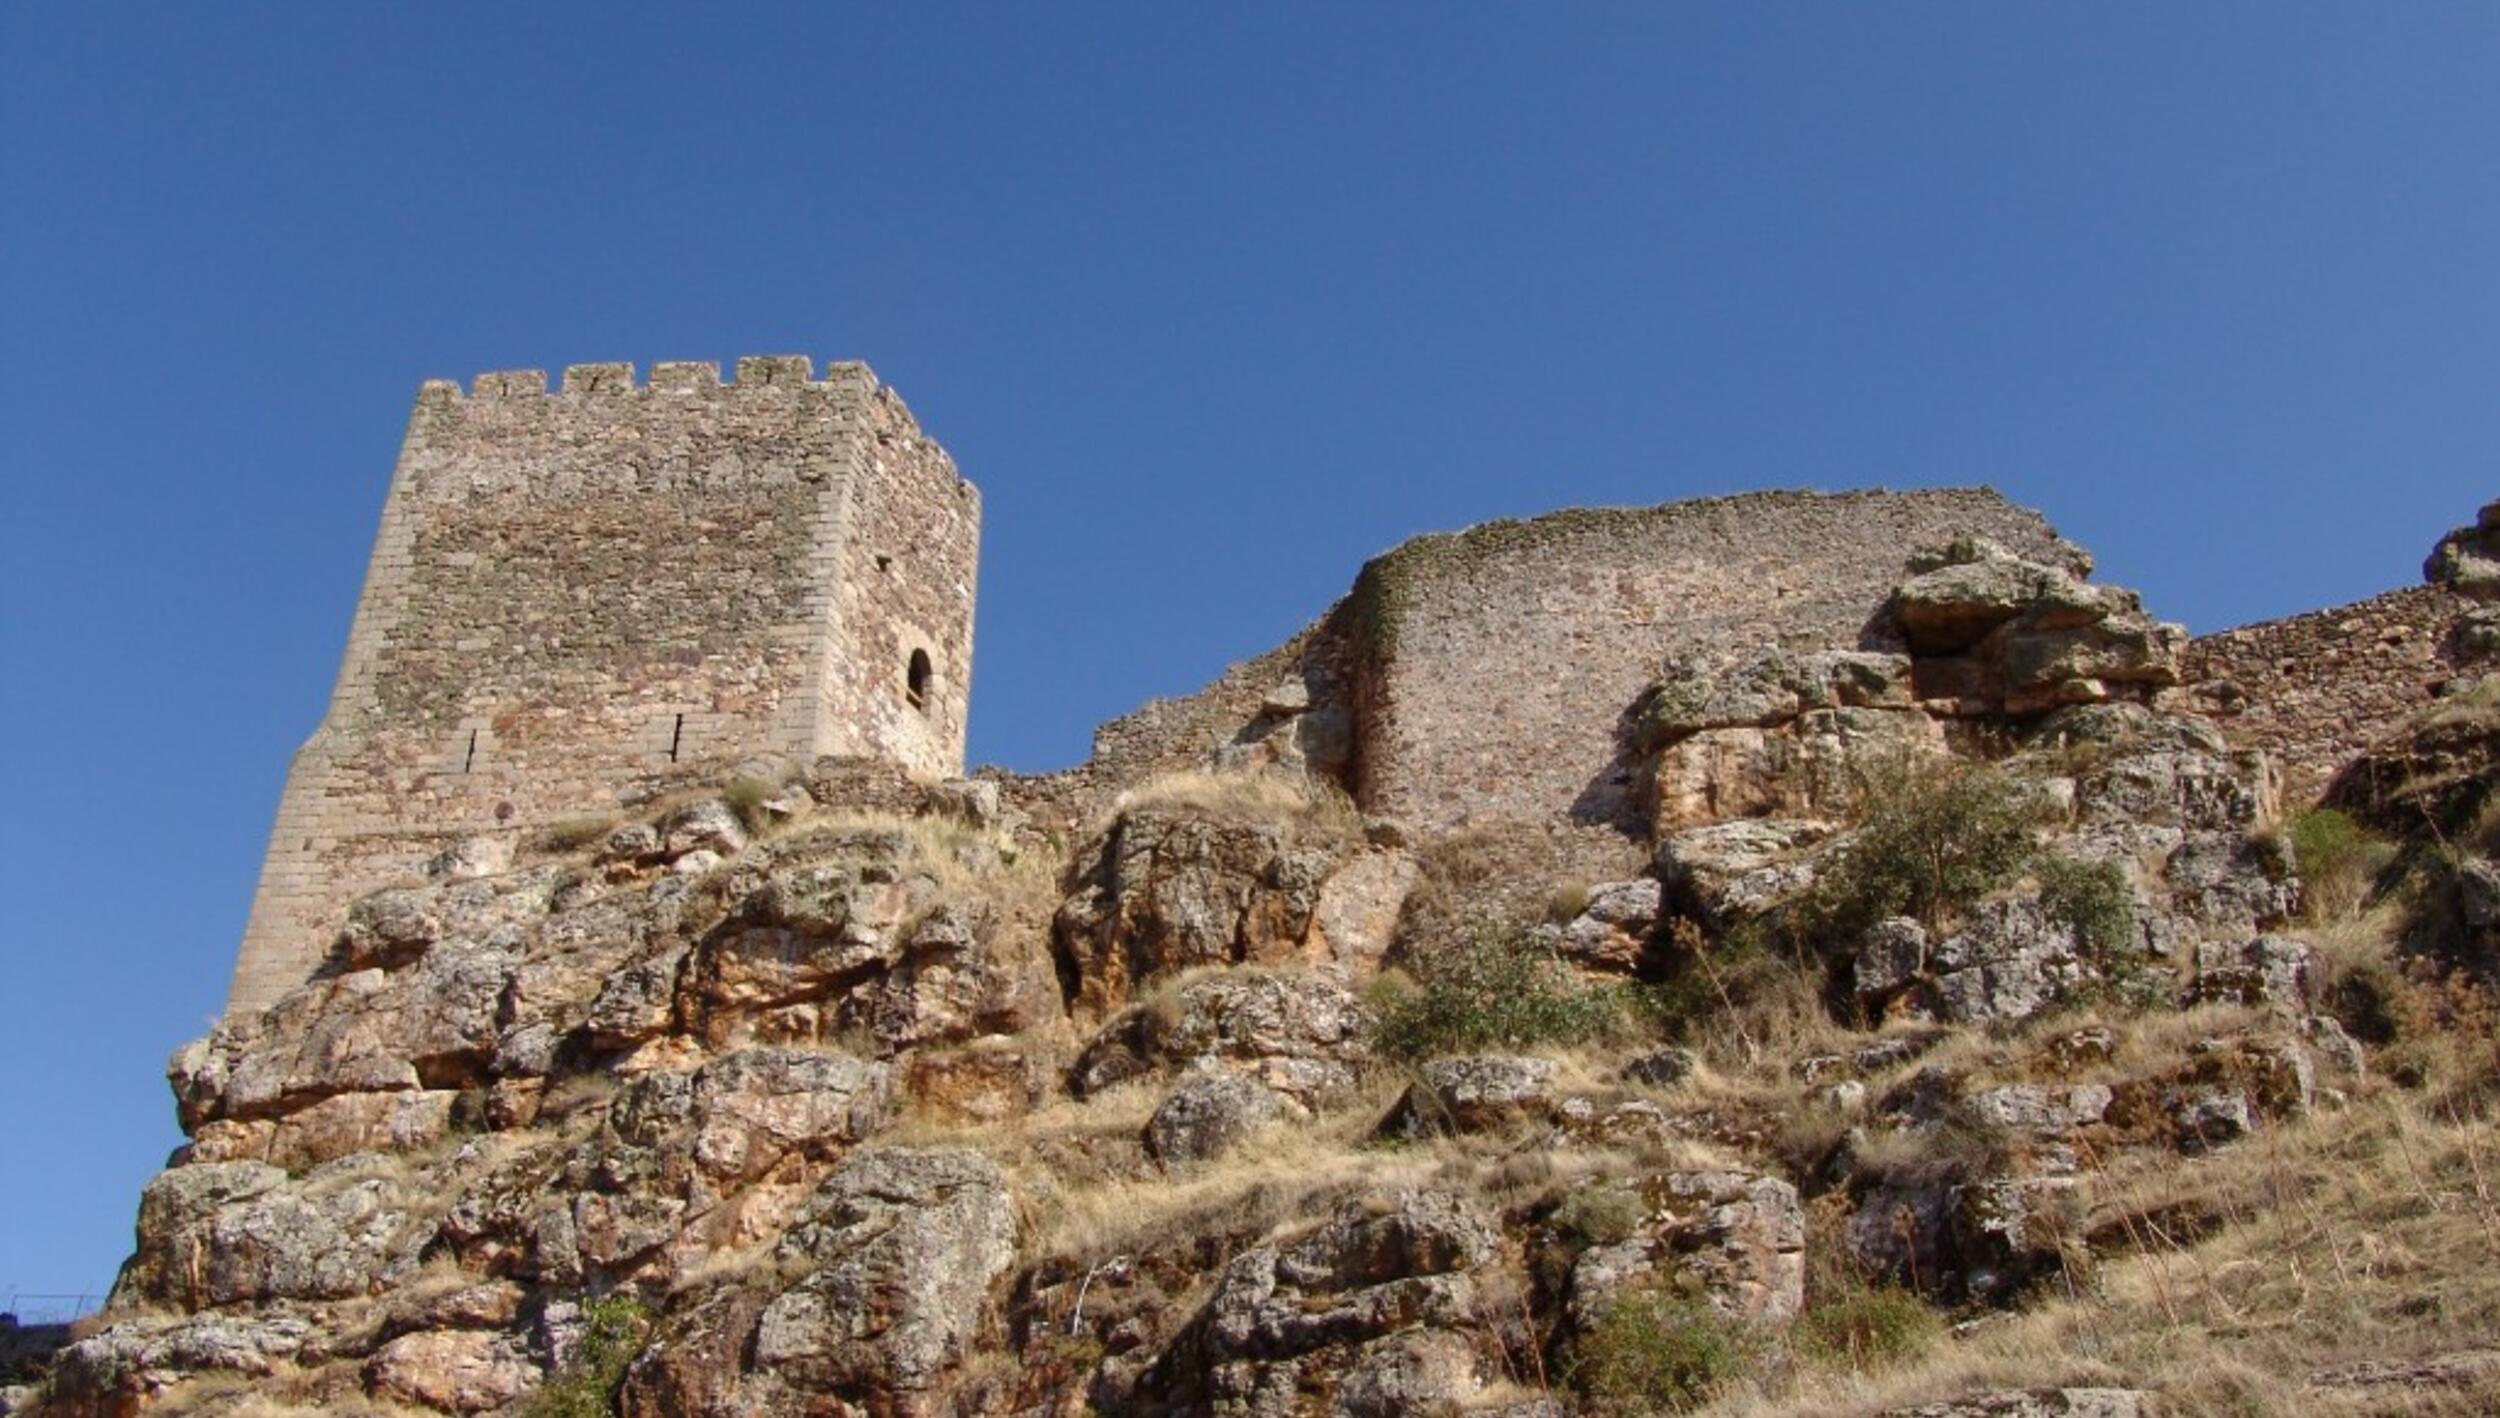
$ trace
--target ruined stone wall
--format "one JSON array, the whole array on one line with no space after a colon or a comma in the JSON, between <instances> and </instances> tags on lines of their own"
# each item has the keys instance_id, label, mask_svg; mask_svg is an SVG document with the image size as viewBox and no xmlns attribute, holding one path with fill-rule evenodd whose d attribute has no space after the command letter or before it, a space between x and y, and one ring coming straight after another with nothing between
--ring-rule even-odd
<instances>
[{"instance_id":1,"label":"ruined stone wall","mask_svg":"<svg viewBox=\"0 0 2500 1418\"><path fill-rule=\"evenodd\" d=\"M349 899L415 869L450 842L607 812L655 780L721 770L749 755L871 754L931 776L961 768L979 517L977 496L864 365L838 363L819 381L805 356L741 359L732 385L710 364L659 364L643 386L627 364L574 366L554 392L539 371L480 375L466 395L450 382L428 382L412 415L332 701L289 773L230 995L230 1008L258 1006L301 981L319 960ZM915 704L907 680L913 650L929 656L926 691Z\"/></svg>"},{"instance_id":2,"label":"ruined stone wall","mask_svg":"<svg viewBox=\"0 0 2500 1418\"><path fill-rule=\"evenodd\" d=\"M2454 623L2474 603L2442 587L2425 585L2394 591L2356 603L2198 637L2189 647L2184 670L2202 709L2212 714L2234 747L2264 750L2283 772L2287 807L2313 805L2338 769L2429 702L2436 687L2457 672L2449 650Z\"/></svg>"},{"instance_id":3,"label":"ruined stone wall","mask_svg":"<svg viewBox=\"0 0 2500 1418\"><path fill-rule=\"evenodd\" d=\"M1794 649L1859 648L1880 632L1873 621L1915 547L1966 532L1990 537L2020 555L2056 561L2068 553L2042 518L1984 488L1909 492L1763 493L1637 509L1578 510L1414 540L1365 566L1349 606L1357 726L1354 791L1366 810L1437 828L1471 821L1559 817L1632 825L1638 814L1622 731L1624 714L1670 655L1730 653L1776 643Z\"/></svg>"}]
</instances>

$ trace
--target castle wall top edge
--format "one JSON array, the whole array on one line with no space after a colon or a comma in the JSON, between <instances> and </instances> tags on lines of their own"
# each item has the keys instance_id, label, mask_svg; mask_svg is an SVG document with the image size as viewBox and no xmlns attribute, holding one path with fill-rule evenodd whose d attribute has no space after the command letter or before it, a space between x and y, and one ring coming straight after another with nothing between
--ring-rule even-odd
<instances>
[{"instance_id":1,"label":"castle wall top edge","mask_svg":"<svg viewBox=\"0 0 2500 1418\"><path fill-rule=\"evenodd\" d=\"M1796 488L1761 489L1643 504L1573 507L1530 516L1496 518L1455 529L1416 534L1376 555L1364 569L1452 551L1483 552L1502 548L1522 537L1539 539L1647 532L1688 522L1793 508L1845 509L1853 505L1959 507L1997 517L2019 519L2028 534L2054 539L2056 530L2043 513L2012 500L1992 485L1981 483L1895 489L1879 486L1836 489Z\"/></svg>"},{"instance_id":2,"label":"castle wall top edge","mask_svg":"<svg viewBox=\"0 0 2500 1418\"><path fill-rule=\"evenodd\" d=\"M508 400L543 397L609 397L634 394L683 394L711 390L747 391L798 386L876 391L885 387L865 362L837 360L826 365L820 378L813 357L802 355L742 356L731 365L731 378L724 380L722 366L717 361L661 361L652 364L644 381L631 361L574 364L563 368L560 384L552 384L544 369L519 369L482 372L472 377L466 389L456 380L437 378L422 381L420 399L446 403L468 400Z\"/></svg>"}]
</instances>

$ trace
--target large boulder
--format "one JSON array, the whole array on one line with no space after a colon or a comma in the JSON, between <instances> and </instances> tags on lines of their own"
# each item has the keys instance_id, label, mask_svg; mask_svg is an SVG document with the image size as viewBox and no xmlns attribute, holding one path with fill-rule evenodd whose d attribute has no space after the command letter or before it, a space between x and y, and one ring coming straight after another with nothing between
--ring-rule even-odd
<instances>
[{"instance_id":1,"label":"large boulder","mask_svg":"<svg viewBox=\"0 0 2500 1418\"><path fill-rule=\"evenodd\" d=\"M776 1249L780 1263L806 1273L763 1307L756 1323L751 1352L757 1376L782 1393L868 1402L874 1412L910 1412L963 1361L989 1321L992 1286L1013 1263L1017 1231L1013 1198L997 1165L971 1150L888 1148L857 1152L830 1176Z\"/></svg>"},{"instance_id":2,"label":"large boulder","mask_svg":"<svg viewBox=\"0 0 2500 1418\"><path fill-rule=\"evenodd\" d=\"M1719 930L1762 915L1804 891L1814 882L1820 849L1834 836L1831 824L1811 820L1747 819L1676 831L1662 837L1656 849L1655 870L1662 886L1662 909L1669 914L1682 914Z\"/></svg>"},{"instance_id":3,"label":"large boulder","mask_svg":"<svg viewBox=\"0 0 2500 1418\"><path fill-rule=\"evenodd\" d=\"M1639 1190L1646 1211L1631 1237L1582 1251L1571 1270L1569 1314L1581 1326L1593 1325L1617 1296L1637 1285L1667 1284L1693 1287L1716 1308L1734 1318L1772 1326L1786 1325L1804 1304L1806 1218L1796 1188L1784 1180L1732 1171L1673 1172L1642 1181Z\"/></svg>"},{"instance_id":4,"label":"large boulder","mask_svg":"<svg viewBox=\"0 0 2500 1418\"><path fill-rule=\"evenodd\" d=\"M142 1411L149 1401L177 1382L194 1376L214 1375L247 1380L271 1375L293 1360L313 1337L313 1325L303 1316L273 1313L132 1317L66 1347L55 1360L45 1412L58 1418L122 1418Z\"/></svg>"},{"instance_id":5,"label":"large boulder","mask_svg":"<svg viewBox=\"0 0 2500 1418\"><path fill-rule=\"evenodd\" d=\"M1071 1002L1078 1011L1105 1018L1147 987L1191 969L1242 964L1274 966L1316 963L1328 957L1328 944L1315 929L1324 885L1341 861L1340 845L1300 840L1289 822L1225 817L1184 806L1155 805L1126 810L1078 855L1084 869L1053 923L1063 977L1075 981Z\"/></svg>"},{"instance_id":6,"label":"large boulder","mask_svg":"<svg viewBox=\"0 0 2500 1418\"><path fill-rule=\"evenodd\" d=\"M1647 877L1604 883L1589 888L1585 904L1569 921L1544 923L1535 928L1530 938L1562 959L1581 968L1610 973L1631 973L1642 964L1661 915L1662 888L1656 879Z\"/></svg>"},{"instance_id":7,"label":"large boulder","mask_svg":"<svg viewBox=\"0 0 2500 1418\"><path fill-rule=\"evenodd\" d=\"M1342 983L1314 973L1235 970L1197 976L1115 1016L1081 1052L1070 1076L1079 1095L1091 1095L1122 1082L1151 1074L1219 1067L1251 1075L1270 1088L1308 1103L1354 1082L1353 1066L1368 1056L1366 1037L1371 1015L1359 998Z\"/></svg>"},{"instance_id":8,"label":"large boulder","mask_svg":"<svg viewBox=\"0 0 2500 1418\"><path fill-rule=\"evenodd\" d=\"M2144 697L2176 682L2187 637L2182 627L2153 621L2132 591L2087 584L2073 568L2027 560L1984 538L1967 537L1922 553L1912 561L1913 574L1897 586L1887 606L1914 659L1912 676L1919 699L1958 715L1994 712L2026 717L2065 705Z\"/></svg>"},{"instance_id":9,"label":"large boulder","mask_svg":"<svg viewBox=\"0 0 2500 1418\"><path fill-rule=\"evenodd\" d=\"M1232 1149L1263 1128L1287 1116L1288 1105L1279 1095L1256 1081L1233 1074L1212 1072L1192 1075L1181 1082L1165 1098L1144 1126L1143 1139L1149 1154L1168 1165L1207 1160Z\"/></svg>"},{"instance_id":10,"label":"large boulder","mask_svg":"<svg viewBox=\"0 0 2500 1418\"><path fill-rule=\"evenodd\" d=\"M1982 901L1953 930L1937 940L1917 921L1904 917L1881 920L1861 937L1854 957L1853 988L1859 1004L1871 1014L1939 1018L1960 1024L2021 1020L2043 1012L2092 975L2071 926L2052 918L2035 897L2013 896Z\"/></svg>"},{"instance_id":11,"label":"large boulder","mask_svg":"<svg viewBox=\"0 0 2500 1418\"><path fill-rule=\"evenodd\" d=\"M448 1329L410 1333L389 1341L374 1355L365 1372L371 1389L379 1396L431 1410L454 1413L485 1412L504 1408L537 1383L541 1375L515 1337L479 1330Z\"/></svg>"},{"instance_id":12,"label":"large boulder","mask_svg":"<svg viewBox=\"0 0 2500 1418\"><path fill-rule=\"evenodd\" d=\"M397 1169L361 1172L352 1159L295 1178L278 1168L255 1162L208 1163L170 1169L152 1181L141 1198L137 1253L116 1289L117 1302L146 1301L188 1309L278 1300L335 1300L376 1293L412 1273L432 1227Z\"/></svg>"},{"instance_id":13,"label":"large boulder","mask_svg":"<svg viewBox=\"0 0 2500 1418\"><path fill-rule=\"evenodd\" d=\"M1634 749L1654 758L1643 784L1644 803L1656 832L1749 816L1810 816L1842 807L1857 771L1868 763L1903 754L1941 751L1944 741L1936 722L1914 710L1908 657L1886 652L1835 651L1799 654L1773 647L1728 662L1672 661L1633 709L1629 733Z\"/></svg>"},{"instance_id":14,"label":"large boulder","mask_svg":"<svg viewBox=\"0 0 2500 1418\"><path fill-rule=\"evenodd\" d=\"M1426 1063L1383 1125L1383 1131L1392 1136L1421 1137L1446 1133L1474 1133L1553 1118L1560 1103L1555 1086L1556 1065L1552 1060L1524 1057L1484 1056L1440 1059Z\"/></svg>"},{"instance_id":15,"label":"large boulder","mask_svg":"<svg viewBox=\"0 0 2500 1418\"><path fill-rule=\"evenodd\" d=\"M1480 1391L1488 1376L1465 1337L1481 1325L1476 1271L1498 1256L1501 1236L1493 1221L1456 1195L1435 1191L1398 1191L1350 1198L1321 1228L1295 1243L1254 1247L1226 1264L1197 1326L1164 1352L1146 1382L1158 1389L1190 1389L1205 1394L1213 1411L1294 1418L1424 1411L1457 1405Z\"/></svg>"}]
</instances>

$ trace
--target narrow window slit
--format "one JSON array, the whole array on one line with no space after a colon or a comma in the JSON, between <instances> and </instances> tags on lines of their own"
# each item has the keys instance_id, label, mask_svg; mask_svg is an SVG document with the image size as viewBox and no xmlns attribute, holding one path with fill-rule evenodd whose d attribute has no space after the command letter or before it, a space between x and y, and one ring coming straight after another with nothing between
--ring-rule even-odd
<instances>
[{"instance_id":1,"label":"narrow window slit","mask_svg":"<svg viewBox=\"0 0 2500 1418\"><path fill-rule=\"evenodd\" d=\"M906 699L912 707L925 712L928 708L932 675L932 664L925 650L914 649L907 664L906 687Z\"/></svg>"},{"instance_id":2,"label":"narrow window slit","mask_svg":"<svg viewBox=\"0 0 2500 1418\"><path fill-rule=\"evenodd\" d=\"M465 775L473 769L476 754L478 734L477 729L472 729L469 734L462 771Z\"/></svg>"},{"instance_id":3,"label":"narrow window slit","mask_svg":"<svg viewBox=\"0 0 2500 1418\"><path fill-rule=\"evenodd\" d=\"M682 739L684 713L675 715L668 752L668 760L672 763L678 762Z\"/></svg>"}]
</instances>

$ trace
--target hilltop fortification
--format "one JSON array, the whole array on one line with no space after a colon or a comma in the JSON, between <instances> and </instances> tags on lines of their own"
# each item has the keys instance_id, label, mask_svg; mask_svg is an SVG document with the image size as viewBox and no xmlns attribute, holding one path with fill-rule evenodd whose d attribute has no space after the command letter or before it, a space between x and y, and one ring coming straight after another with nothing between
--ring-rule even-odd
<instances>
[{"instance_id":1,"label":"hilltop fortification","mask_svg":"<svg viewBox=\"0 0 2500 1418\"><path fill-rule=\"evenodd\" d=\"M572 366L554 390L539 370L479 375L468 390L433 380L417 396L329 709L292 764L233 980L230 1009L266 1005L308 976L353 898L404 876L455 845L500 856L523 834L570 818L611 812L652 784L758 755L874 757L926 777L960 770L966 721L980 512L977 491L866 366L789 356L740 359L730 384L712 363L659 363L644 384L627 363Z\"/></svg>"},{"instance_id":2,"label":"hilltop fortification","mask_svg":"<svg viewBox=\"0 0 2500 1418\"><path fill-rule=\"evenodd\" d=\"M1344 600L1289 644L1103 728L1082 768L941 782L961 760L977 515L971 491L864 368L750 359L728 386L704 365L501 376L421 394L332 710L296 764L231 1011L168 1070L187 1142L140 1198L134 1248L104 1313L74 1330L0 1334L0 1413L72 1418L501 1415L1231 1418L1607 1418L1731 1396L1739 1408L1908 1418L2234 1411L2482 1415L2500 1401L2486 1176L2500 951L2500 628L2500 505L2442 542L2425 589L2192 643L2033 515L1986 490L1757 494L1646 509L1578 510L1415 540L1371 562ZM2347 1265L2354 1235L2420 1263Z\"/></svg>"}]
</instances>

